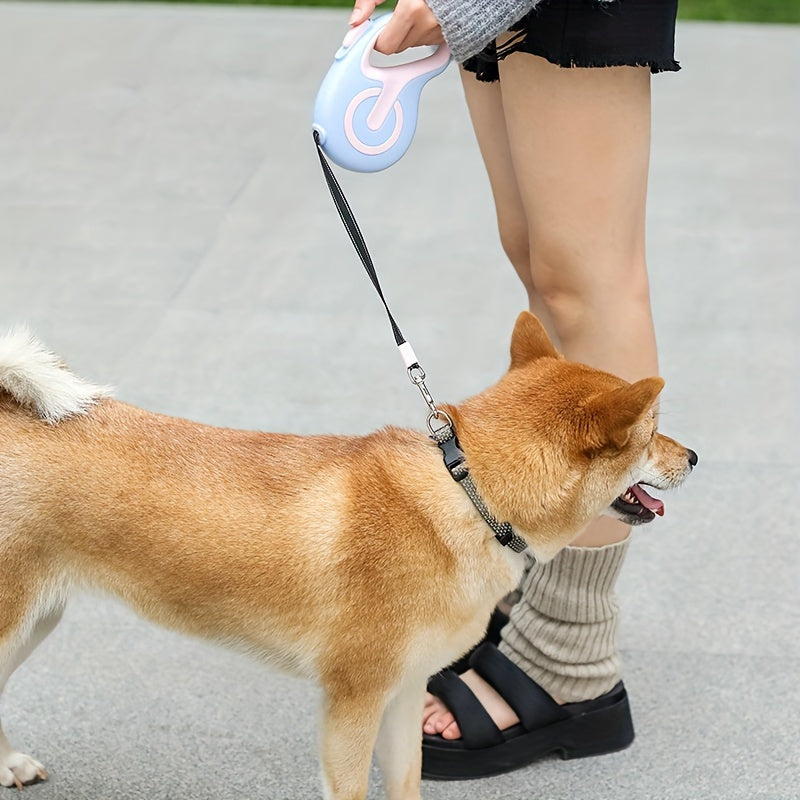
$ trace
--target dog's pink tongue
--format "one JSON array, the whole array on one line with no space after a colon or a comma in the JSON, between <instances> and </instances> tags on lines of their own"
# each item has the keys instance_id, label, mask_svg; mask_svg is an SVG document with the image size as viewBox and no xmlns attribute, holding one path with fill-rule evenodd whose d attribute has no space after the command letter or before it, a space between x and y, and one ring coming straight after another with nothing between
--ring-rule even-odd
<instances>
[{"instance_id":1,"label":"dog's pink tongue","mask_svg":"<svg viewBox=\"0 0 800 800\"><path fill-rule=\"evenodd\" d=\"M630 487L630 491L637 499L640 504L651 511L660 516L664 516L664 503L660 500L652 497L639 485L637 484Z\"/></svg>"}]
</instances>

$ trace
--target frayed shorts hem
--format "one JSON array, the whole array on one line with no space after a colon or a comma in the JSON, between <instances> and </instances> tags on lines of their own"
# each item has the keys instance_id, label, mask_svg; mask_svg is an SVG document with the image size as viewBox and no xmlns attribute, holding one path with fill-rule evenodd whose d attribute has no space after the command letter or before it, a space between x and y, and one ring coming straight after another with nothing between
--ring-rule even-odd
<instances>
[{"instance_id":1,"label":"frayed shorts hem","mask_svg":"<svg viewBox=\"0 0 800 800\"><path fill-rule=\"evenodd\" d=\"M475 74L478 80L495 81L499 79L498 62L515 53L526 53L544 58L552 64L566 68L597 68L621 66L648 67L652 73L678 71L681 67L674 57L674 38L678 0L616 0L602 4L596 0L544 0L511 28L512 36L499 47L493 42L481 52L464 62L464 69Z\"/></svg>"}]
</instances>

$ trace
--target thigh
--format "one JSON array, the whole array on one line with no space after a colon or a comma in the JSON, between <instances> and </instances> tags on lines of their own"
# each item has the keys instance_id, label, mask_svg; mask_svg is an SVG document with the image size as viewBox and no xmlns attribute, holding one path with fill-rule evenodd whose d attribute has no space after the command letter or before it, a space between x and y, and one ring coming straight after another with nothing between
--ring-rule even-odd
<instances>
[{"instance_id":1,"label":"thigh","mask_svg":"<svg viewBox=\"0 0 800 800\"><path fill-rule=\"evenodd\" d=\"M650 74L647 67L561 68L529 53L514 53L499 63L507 135L531 244L531 273L536 292L542 296L552 319L562 351L568 357L634 380L658 372L645 255L645 219L650 137Z\"/></svg>"},{"instance_id":2,"label":"thigh","mask_svg":"<svg viewBox=\"0 0 800 800\"><path fill-rule=\"evenodd\" d=\"M572 270L576 281L589 290L598 283L606 285L644 267L644 232L650 137L650 73L647 67L561 68L531 54L519 52L499 62L506 132L518 187L527 218L532 251L544 267Z\"/></svg>"}]
</instances>

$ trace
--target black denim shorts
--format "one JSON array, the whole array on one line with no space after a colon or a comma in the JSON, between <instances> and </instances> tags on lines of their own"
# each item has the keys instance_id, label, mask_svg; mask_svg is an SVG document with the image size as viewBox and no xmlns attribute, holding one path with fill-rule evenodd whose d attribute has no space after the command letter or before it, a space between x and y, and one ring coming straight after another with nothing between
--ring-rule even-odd
<instances>
[{"instance_id":1,"label":"black denim shorts","mask_svg":"<svg viewBox=\"0 0 800 800\"><path fill-rule=\"evenodd\" d=\"M674 57L674 37L678 0L615 0L608 2L593 0L543 0L519 21L511 26L512 36L499 47L493 43L463 64L465 69L475 73L479 80L494 81L499 79L497 61L515 52L524 52L543 57L551 63L565 67L650 66L651 72L676 71L681 68Z\"/></svg>"}]
</instances>

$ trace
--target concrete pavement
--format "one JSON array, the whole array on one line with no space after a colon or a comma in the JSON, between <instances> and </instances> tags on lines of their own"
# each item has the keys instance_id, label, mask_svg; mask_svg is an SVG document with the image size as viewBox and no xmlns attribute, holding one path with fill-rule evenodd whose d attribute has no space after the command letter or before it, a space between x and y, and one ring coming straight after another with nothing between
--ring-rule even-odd
<instances>
[{"instance_id":1,"label":"concrete pavement","mask_svg":"<svg viewBox=\"0 0 800 800\"><path fill-rule=\"evenodd\" d=\"M0 4L0 314L3 326L24 320L82 376L118 386L118 397L149 408L217 424L299 432L365 432L385 424L424 425L424 406L405 378L381 308L347 240L323 184L308 128L313 97L347 23L345 10L6 2ZM426 799L789 800L800 797L798 660L800 656L799 374L800 130L800 27L682 23L677 38L683 72L654 78L654 139L649 211L649 258L665 390L661 427L698 451L701 465L683 491L667 498L666 518L636 534L620 587L623 616L621 643L637 731L636 745L624 753L577 762L550 760L486 782L424 785ZM72 604L61 626L12 679L3 701L4 724L13 742L45 763L52 779L24 792L32 800L296 800L317 797L315 688L230 653L154 628L111 601L90 597ZM429 386L441 400L457 400L493 382L505 367L509 330L525 297L500 252L490 198L453 68L426 88L417 139L405 159L383 174L339 174L374 254L389 301L429 374ZM378 773L369 798L381 797Z\"/></svg>"}]
</instances>

